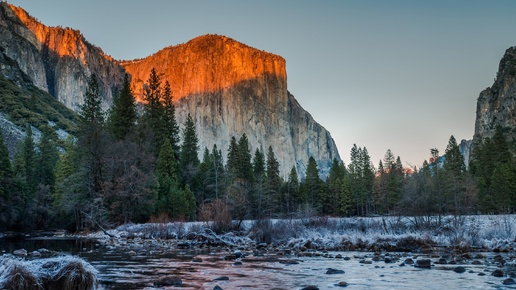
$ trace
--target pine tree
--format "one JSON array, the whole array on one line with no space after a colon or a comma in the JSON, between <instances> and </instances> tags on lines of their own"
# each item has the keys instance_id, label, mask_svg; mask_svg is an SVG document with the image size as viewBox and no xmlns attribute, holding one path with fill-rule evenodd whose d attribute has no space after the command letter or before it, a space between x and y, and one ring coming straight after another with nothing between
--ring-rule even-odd
<instances>
[{"instance_id":1,"label":"pine tree","mask_svg":"<svg viewBox=\"0 0 516 290\"><path fill-rule=\"evenodd\" d=\"M163 117L164 129L166 133L166 137L170 139L171 144L178 157L179 151L179 127L176 120L175 113L175 107L173 103L173 98L172 93L169 82L166 80L163 93L163 107L164 113Z\"/></svg>"},{"instance_id":2,"label":"pine tree","mask_svg":"<svg viewBox=\"0 0 516 290\"><path fill-rule=\"evenodd\" d=\"M320 198L320 193L322 180L320 178L317 164L314 158L311 156L308 161L305 180L304 181L304 187L307 192L308 201L312 208L319 212L321 207Z\"/></svg>"},{"instance_id":3,"label":"pine tree","mask_svg":"<svg viewBox=\"0 0 516 290\"><path fill-rule=\"evenodd\" d=\"M284 200L282 199L281 188L282 182L281 178L279 174L279 163L275 157L274 150L273 152L272 146L269 146L267 156L266 166L267 184L269 189L268 192L268 204L269 212L282 212L282 205L284 204Z\"/></svg>"},{"instance_id":4,"label":"pine tree","mask_svg":"<svg viewBox=\"0 0 516 290\"><path fill-rule=\"evenodd\" d=\"M239 158L238 169L238 177L241 178L247 182L252 183L253 181L253 170L251 160L251 153L248 139L246 134L244 133L239 140L238 145L238 154Z\"/></svg>"},{"instance_id":5,"label":"pine tree","mask_svg":"<svg viewBox=\"0 0 516 290\"><path fill-rule=\"evenodd\" d=\"M58 152L54 138L56 138L55 134L49 126L45 126L42 131L42 136L40 142L38 146L39 150L37 156L37 175L38 183L42 185L48 185L53 193L55 182L55 177L54 172L57 162L59 158Z\"/></svg>"},{"instance_id":6,"label":"pine tree","mask_svg":"<svg viewBox=\"0 0 516 290\"><path fill-rule=\"evenodd\" d=\"M184 127L183 132L183 141L181 145L180 154L180 167L182 171L183 179L186 184L190 185L191 189L195 192L198 186L195 183L194 179L197 173L197 170L200 162L198 158L198 152L199 148L195 125L192 118L190 114L188 114Z\"/></svg>"},{"instance_id":7,"label":"pine tree","mask_svg":"<svg viewBox=\"0 0 516 290\"><path fill-rule=\"evenodd\" d=\"M125 139L128 134L133 131L137 119L136 106L135 101L130 85L129 77L125 73L122 90L119 93L115 95L112 108L110 112L108 124L111 132L114 137L119 140Z\"/></svg>"},{"instance_id":8,"label":"pine tree","mask_svg":"<svg viewBox=\"0 0 516 290\"><path fill-rule=\"evenodd\" d=\"M162 97L161 79L154 68L152 68L149 78L147 81L144 93L144 112L142 117L142 121L150 132L150 137L155 156L158 155L164 140L168 136L166 130L167 125L164 121L165 111L163 104L161 103Z\"/></svg>"},{"instance_id":9,"label":"pine tree","mask_svg":"<svg viewBox=\"0 0 516 290\"><path fill-rule=\"evenodd\" d=\"M238 172L239 157L239 149L238 144L235 137L233 135L230 140L230 144L228 150L226 167L228 172L236 176L237 172Z\"/></svg>"},{"instance_id":10,"label":"pine tree","mask_svg":"<svg viewBox=\"0 0 516 290\"><path fill-rule=\"evenodd\" d=\"M452 199L453 207L453 212L460 215L463 211L465 186L465 176L466 170L462 154L461 154L455 138L452 134L449 140L445 153L446 158L444 163L445 177L445 195L444 199Z\"/></svg>"},{"instance_id":11,"label":"pine tree","mask_svg":"<svg viewBox=\"0 0 516 290\"><path fill-rule=\"evenodd\" d=\"M265 159L263 151L257 148L254 155L253 162L253 173L255 181L253 191L253 197L251 201L252 215L256 218L262 217L264 207L266 203L266 191L267 183L265 169Z\"/></svg>"},{"instance_id":12,"label":"pine tree","mask_svg":"<svg viewBox=\"0 0 516 290\"><path fill-rule=\"evenodd\" d=\"M107 139L104 123L104 114L101 107L101 98L99 86L96 76L92 74L87 86L84 103L79 110L79 130L77 135L78 143L78 150L77 151L80 155L79 168L78 170L82 175L80 179L83 183L79 186L78 194L74 199L76 203L74 204L77 227L77 231L86 228L97 229L97 225L104 222L107 215L107 210L104 203L104 198L102 192L104 180L104 170L107 145L106 143Z\"/></svg>"},{"instance_id":13,"label":"pine tree","mask_svg":"<svg viewBox=\"0 0 516 290\"><path fill-rule=\"evenodd\" d=\"M301 205L305 202L300 195L299 180L296 168L293 166L290 171L285 192L286 192L287 200L287 213L290 214L294 210L297 205Z\"/></svg>"}]
</instances>

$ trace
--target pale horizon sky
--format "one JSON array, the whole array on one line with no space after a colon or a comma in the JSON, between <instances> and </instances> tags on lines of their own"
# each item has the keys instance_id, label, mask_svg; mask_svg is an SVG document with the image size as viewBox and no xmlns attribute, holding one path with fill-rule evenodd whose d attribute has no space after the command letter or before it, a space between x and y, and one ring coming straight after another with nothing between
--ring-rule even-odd
<instances>
[{"instance_id":1,"label":"pale horizon sky","mask_svg":"<svg viewBox=\"0 0 516 290\"><path fill-rule=\"evenodd\" d=\"M406 0L376 1L296 1L292 0L236 1L176 1L160 0L138 1L131 0L89 1L50 0L46 1L24 0L9 0L8 2L21 7L46 25L69 27L80 30L88 41L116 59L132 59L146 57L165 47L186 42L195 37L206 34L224 35L256 48L280 55L286 59L287 67L288 89L317 122L329 130L336 143L343 161L348 164L351 146L366 147L375 167L389 148L407 166L419 166L429 157L430 148L437 147L443 154L449 138L453 134L457 140L472 138L474 133L476 101L481 91L492 85L501 59L506 49L516 45L516 1L417 1Z\"/></svg>"}]
</instances>

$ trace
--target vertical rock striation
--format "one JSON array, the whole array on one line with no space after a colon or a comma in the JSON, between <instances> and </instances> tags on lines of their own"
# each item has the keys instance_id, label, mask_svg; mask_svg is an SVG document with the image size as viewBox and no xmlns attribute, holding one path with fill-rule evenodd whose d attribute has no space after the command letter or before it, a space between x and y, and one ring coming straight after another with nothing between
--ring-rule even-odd
<instances>
[{"instance_id":1,"label":"vertical rock striation","mask_svg":"<svg viewBox=\"0 0 516 290\"><path fill-rule=\"evenodd\" d=\"M505 54L501 60L499 65L499 69L494 84L490 87L482 91L477 101L477 106L474 138L472 143L476 144L486 138L493 137L497 126L501 126L513 150L516 150L516 47L512 47L506 50Z\"/></svg>"}]
</instances>

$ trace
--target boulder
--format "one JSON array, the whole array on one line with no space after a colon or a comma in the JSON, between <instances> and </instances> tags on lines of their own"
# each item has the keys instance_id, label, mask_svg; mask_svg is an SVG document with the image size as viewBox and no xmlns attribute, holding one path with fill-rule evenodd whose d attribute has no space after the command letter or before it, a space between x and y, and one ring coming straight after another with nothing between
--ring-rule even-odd
<instances>
[{"instance_id":1,"label":"boulder","mask_svg":"<svg viewBox=\"0 0 516 290\"><path fill-rule=\"evenodd\" d=\"M345 272L345 271L337 269L329 268L328 268L326 272L326 274L344 274Z\"/></svg>"}]
</instances>

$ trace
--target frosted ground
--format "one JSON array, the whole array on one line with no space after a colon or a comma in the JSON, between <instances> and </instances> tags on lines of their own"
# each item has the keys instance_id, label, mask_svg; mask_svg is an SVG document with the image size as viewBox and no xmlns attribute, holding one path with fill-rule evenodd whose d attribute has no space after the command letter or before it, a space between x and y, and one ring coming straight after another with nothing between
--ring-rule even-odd
<instances>
[{"instance_id":1,"label":"frosted ground","mask_svg":"<svg viewBox=\"0 0 516 290\"><path fill-rule=\"evenodd\" d=\"M516 215L470 215L466 216L420 217L391 217L314 218L286 220L276 219L261 221L243 221L240 231L214 236L229 245L240 246L247 244L264 242L298 249L304 247L322 250L363 250L367 251L382 250L395 250L396 245L403 246L400 242L418 241L417 245L405 250L415 250L419 247L431 246L441 248L451 247L467 251L514 251L516 247ZM170 238L177 239L187 238L188 234L194 233L205 235L206 228L210 227L211 223L195 222L176 222L163 224L153 223L124 225L108 232L112 235L123 240L130 238L153 240ZM89 236L105 240L110 238L105 234L99 232ZM207 234L213 236L212 232Z\"/></svg>"}]
</instances>

